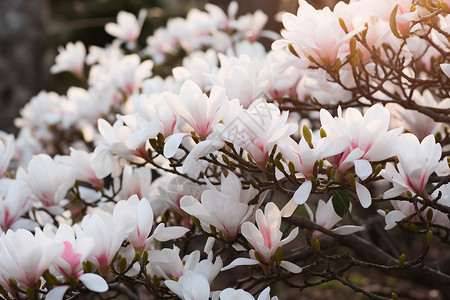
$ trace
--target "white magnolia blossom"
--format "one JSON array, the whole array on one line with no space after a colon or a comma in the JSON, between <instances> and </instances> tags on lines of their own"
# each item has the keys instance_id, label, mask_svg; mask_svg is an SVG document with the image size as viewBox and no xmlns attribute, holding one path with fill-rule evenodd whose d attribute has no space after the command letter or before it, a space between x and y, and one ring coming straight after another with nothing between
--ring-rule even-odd
<instances>
[{"instance_id":1,"label":"white magnolia blossom","mask_svg":"<svg viewBox=\"0 0 450 300\"><path fill-rule=\"evenodd\" d=\"M26 185L31 191L31 197L39 202L44 206L49 207L59 205L65 198L68 191L75 183L75 178L69 166L58 163L47 154L40 154L33 157L28 164L26 172L23 168L19 168L17 176L18 180L26 183Z\"/></svg>"},{"instance_id":2,"label":"white magnolia blossom","mask_svg":"<svg viewBox=\"0 0 450 300\"><path fill-rule=\"evenodd\" d=\"M0 273L15 280L23 289L27 286L34 287L45 270L49 268L59 256L61 256L64 250L64 243L54 240L48 237L37 227L34 236L29 230L20 229L15 232L10 230L0 236ZM5 286L1 279L0 282L5 289L9 290L11 286Z\"/></svg>"},{"instance_id":3,"label":"white magnolia blossom","mask_svg":"<svg viewBox=\"0 0 450 300\"><path fill-rule=\"evenodd\" d=\"M352 234L352 233L364 230L364 226L346 225L341 226L333 228L342 218L337 215L333 207L331 199L326 202L320 199L317 206L315 215L309 206L305 203L305 207L309 216L312 221L326 229L328 229L337 234L344 235ZM319 236L323 235L320 232L314 231L315 235ZM351 212L351 204L348 211Z\"/></svg>"},{"instance_id":4,"label":"white magnolia blossom","mask_svg":"<svg viewBox=\"0 0 450 300\"><path fill-rule=\"evenodd\" d=\"M384 198L393 198L403 193L407 190L414 194L418 194L423 197L425 187L431 174L437 170L439 161L441 157L442 151L441 145L435 142L434 136L430 135L424 138L421 143L413 134L406 133L401 135L396 146L396 152L398 159L397 169L390 163L386 164L386 168L381 174L384 178L392 183L393 187L384 193Z\"/></svg>"},{"instance_id":5,"label":"white magnolia blossom","mask_svg":"<svg viewBox=\"0 0 450 300\"><path fill-rule=\"evenodd\" d=\"M31 198L31 191L27 188L25 183L20 181L7 178L0 178L0 225L3 231L5 231L10 228L14 223L20 219L22 215L26 213L31 207L32 203Z\"/></svg>"},{"instance_id":6,"label":"white magnolia blossom","mask_svg":"<svg viewBox=\"0 0 450 300\"><path fill-rule=\"evenodd\" d=\"M189 229L179 226L166 227L164 223L160 223L153 231L153 235L149 236L153 226L153 212L149 202L146 198L139 199L138 195L133 195L127 200L120 201L116 204L115 209L121 211L121 213L136 221L133 229L128 233L126 238L135 249L137 251L142 253L152 239L155 239L163 242L183 236Z\"/></svg>"},{"instance_id":7,"label":"white magnolia blossom","mask_svg":"<svg viewBox=\"0 0 450 300\"><path fill-rule=\"evenodd\" d=\"M15 143L14 136L11 134L7 134L4 132L0 131L0 178L4 177L8 168L10 162L14 154L15 147Z\"/></svg>"},{"instance_id":8,"label":"white magnolia blossom","mask_svg":"<svg viewBox=\"0 0 450 300\"><path fill-rule=\"evenodd\" d=\"M141 9L137 19L133 14L124 11L120 11L117 16L117 23L107 23L105 26L105 31L109 34L117 38L121 41L127 43L127 48L132 49L136 48L136 43L138 38L140 34L141 29L147 15L146 9Z\"/></svg>"},{"instance_id":9,"label":"white magnolia blossom","mask_svg":"<svg viewBox=\"0 0 450 300\"><path fill-rule=\"evenodd\" d=\"M282 239L282 233L280 230L282 213L273 202L270 202L266 206L263 214L261 209L256 210L256 218L257 228L252 222L245 222L241 227L241 233L246 239L256 250L249 250L250 259L246 258L237 258L230 264L222 269L222 271L227 270L240 265L248 265L263 264L264 267L269 264L277 249L290 242L298 235L298 227L294 228L286 238ZM300 273L302 268L288 261L281 261L280 266L289 271L295 273ZM256 251L259 258L259 260L255 254L255 253Z\"/></svg>"},{"instance_id":10,"label":"white magnolia blossom","mask_svg":"<svg viewBox=\"0 0 450 300\"><path fill-rule=\"evenodd\" d=\"M64 47L58 47L59 54L55 59L56 63L50 69L51 73L59 73L64 71L68 71L73 73L78 76L83 76L84 62L86 54L86 49L84 45L80 40L75 43L70 42Z\"/></svg>"},{"instance_id":11,"label":"white magnolia blossom","mask_svg":"<svg viewBox=\"0 0 450 300\"><path fill-rule=\"evenodd\" d=\"M249 204L256 196L259 193L252 187L246 190L242 190L242 185L238 177L230 172L227 177L222 174L220 190L208 182L208 189L203 192L201 196L201 202L191 196L184 196L180 201L180 205L181 209L200 220L204 229L209 232L212 225L224 235L232 239L236 238L242 224L246 221L253 217L253 213L258 204Z\"/></svg>"}]
</instances>

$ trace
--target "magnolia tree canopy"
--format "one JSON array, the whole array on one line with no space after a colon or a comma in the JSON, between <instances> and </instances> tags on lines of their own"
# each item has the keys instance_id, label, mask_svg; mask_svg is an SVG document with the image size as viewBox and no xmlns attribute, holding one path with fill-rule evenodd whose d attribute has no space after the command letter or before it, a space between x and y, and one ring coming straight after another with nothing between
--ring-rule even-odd
<instances>
[{"instance_id":1,"label":"magnolia tree canopy","mask_svg":"<svg viewBox=\"0 0 450 300\"><path fill-rule=\"evenodd\" d=\"M240 16L237 3L232 1L226 11L208 3L203 9L192 9L185 18L174 18L147 38L144 46L137 42L148 13L144 7L137 16L121 10L115 23L105 24L105 30L116 39L104 47L88 47L78 40L61 47L50 72L70 72L80 80L80 85L69 88L65 96L43 90L25 106L15 124L21 130L18 136L0 132L0 295L5 299L83 299L94 293L105 300L119 294L128 299L276 299L299 298L313 288L334 280L372 299L418 298L417 286L441 299L449 298L450 275L439 261L450 248L450 209L450 1L364 0L338 3L335 8L318 10L301 0L297 14L284 13L282 35L263 29L269 17L260 11ZM396 284L375 289L352 279L352 273L372 274L386 278L397 277L411 289ZM269 52L259 42L262 38L274 40ZM170 76L163 76L162 67L172 69Z\"/></svg>"}]
</instances>

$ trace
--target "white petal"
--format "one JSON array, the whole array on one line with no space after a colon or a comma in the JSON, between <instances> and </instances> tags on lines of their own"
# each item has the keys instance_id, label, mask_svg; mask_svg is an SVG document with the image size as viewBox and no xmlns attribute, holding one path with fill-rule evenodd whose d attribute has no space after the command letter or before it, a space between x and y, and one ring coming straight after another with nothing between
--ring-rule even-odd
<instances>
[{"instance_id":1,"label":"white petal","mask_svg":"<svg viewBox=\"0 0 450 300\"><path fill-rule=\"evenodd\" d=\"M176 239L182 236L187 233L190 229L180 226L174 226L170 227L163 227L158 230L158 232L153 235L154 238L159 241L164 242L172 239ZM163 225L165 224L161 224L159 225Z\"/></svg>"},{"instance_id":2,"label":"white petal","mask_svg":"<svg viewBox=\"0 0 450 300\"><path fill-rule=\"evenodd\" d=\"M164 149L164 153L163 153L166 158L170 158L174 156L177 151L180 144L181 144L182 140L185 136L186 136L190 135L186 133L175 133L167 138L165 141Z\"/></svg>"},{"instance_id":3,"label":"white petal","mask_svg":"<svg viewBox=\"0 0 450 300\"><path fill-rule=\"evenodd\" d=\"M348 235L353 233L355 232L362 231L366 228L364 226L346 225L344 225L331 230L333 232L340 235Z\"/></svg>"},{"instance_id":4,"label":"white petal","mask_svg":"<svg viewBox=\"0 0 450 300\"><path fill-rule=\"evenodd\" d=\"M108 290L108 285L104 278L96 274L90 273L86 273L88 274L84 274L79 277L80 280L89 290L100 293L105 292Z\"/></svg>"},{"instance_id":5,"label":"white petal","mask_svg":"<svg viewBox=\"0 0 450 300\"><path fill-rule=\"evenodd\" d=\"M368 160L356 160L354 162L353 160L356 175L363 180L364 180L370 176L371 173L372 175L372 167Z\"/></svg>"},{"instance_id":6,"label":"white petal","mask_svg":"<svg viewBox=\"0 0 450 300\"><path fill-rule=\"evenodd\" d=\"M260 263L256 260L247 258L237 258L227 266L224 267L220 270L223 271L233 268L237 266L246 265L255 265Z\"/></svg>"},{"instance_id":7,"label":"white petal","mask_svg":"<svg viewBox=\"0 0 450 300\"><path fill-rule=\"evenodd\" d=\"M440 64L440 66L442 70L445 74L446 76L450 78L450 64Z\"/></svg>"},{"instance_id":8,"label":"white petal","mask_svg":"<svg viewBox=\"0 0 450 300\"><path fill-rule=\"evenodd\" d=\"M297 204L304 204L307 200L311 192L312 188L312 183L310 180L306 180L296 191L294 194L293 198Z\"/></svg>"},{"instance_id":9,"label":"white petal","mask_svg":"<svg viewBox=\"0 0 450 300\"><path fill-rule=\"evenodd\" d=\"M49 291L49 292L45 298L47 300L62 300L67 290L70 286L69 285L66 285L62 286L58 286Z\"/></svg>"},{"instance_id":10,"label":"white petal","mask_svg":"<svg viewBox=\"0 0 450 300\"><path fill-rule=\"evenodd\" d=\"M393 228L397 225L397 222L402 220L402 219L406 218L406 215L400 211L396 210L389 212L386 216L385 221L386 223L385 230L389 230Z\"/></svg>"},{"instance_id":11,"label":"white petal","mask_svg":"<svg viewBox=\"0 0 450 300\"><path fill-rule=\"evenodd\" d=\"M291 262L285 261L281 261L280 266L289 271L293 273L298 273L302 272L302 268Z\"/></svg>"},{"instance_id":12,"label":"white petal","mask_svg":"<svg viewBox=\"0 0 450 300\"><path fill-rule=\"evenodd\" d=\"M257 300L270 300L270 286L269 286L263 290L258 297Z\"/></svg>"},{"instance_id":13,"label":"white petal","mask_svg":"<svg viewBox=\"0 0 450 300\"><path fill-rule=\"evenodd\" d=\"M291 199L282 209L281 211L282 217L290 217L295 211L298 205L294 200L295 199Z\"/></svg>"},{"instance_id":14,"label":"white petal","mask_svg":"<svg viewBox=\"0 0 450 300\"><path fill-rule=\"evenodd\" d=\"M369 191L366 187L361 184L357 182L355 182L355 184L357 196L362 206L362 207L367 208L371 205L372 201L372 199L371 195Z\"/></svg>"}]
</instances>

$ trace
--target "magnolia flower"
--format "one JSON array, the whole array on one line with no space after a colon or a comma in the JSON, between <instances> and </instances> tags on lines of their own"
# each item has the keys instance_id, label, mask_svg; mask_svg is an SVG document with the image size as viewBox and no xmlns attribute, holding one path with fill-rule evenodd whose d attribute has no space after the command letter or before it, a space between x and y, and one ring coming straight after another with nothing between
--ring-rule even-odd
<instances>
[{"instance_id":1,"label":"magnolia flower","mask_svg":"<svg viewBox=\"0 0 450 300\"><path fill-rule=\"evenodd\" d=\"M123 200L118 202L115 207L115 210L120 210L123 214L130 215L136 222L136 226L128 234L126 238L135 249L136 251L143 252L149 242L153 239L165 242L169 240L179 238L190 230L187 228L178 226L166 227L164 223L160 223L154 230L153 234L150 237L150 232L153 226L153 212L149 201L145 198L139 199L138 195L132 195L127 201Z\"/></svg>"},{"instance_id":2,"label":"magnolia flower","mask_svg":"<svg viewBox=\"0 0 450 300\"><path fill-rule=\"evenodd\" d=\"M217 73L218 67L218 60L216 51L209 49L205 52L193 52L188 56L183 59L183 67L175 67L172 71L174 78L177 82L181 84L188 80L194 81L201 89L204 92L210 91L212 86L211 82L208 75Z\"/></svg>"},{"instance_id":3,"label":"magnolia flower","mask_svg":"<svg viewBox=\"0 0 450 300\"><path fill-rule=\"evenodd\" d=\"M166 138L173 134L179 117L172 109L169 103L169 98L176 97L173 93L163 92L161 93L153 94L149 96L139 95L139 99L137 105L135 117L137 123L143 128L131 134L133 135L129 138L139 141L143 141L157 137L158 133L160 133Z\"/></svg>"},{"instance_id":4,"label":"magnolia flower","mask_svg":"<svg viewBox=\"0 0 450 300\"><path fill-rule=\"evenodd\" d=\"M91 162L93 157L93 153L89 153L85 151L72 148L70 148L70 156L61 156L56 158L62 165L66 165L70 167L72 173L76 180L83 181L90 183L95 187L103 187L103 180L97 177L91 165Z\"/></svg>"},{"instance_id":5,"label":"magnolia flower","mask_svg":"<svg viewBox=\"0 0 450 300\"><path fill-rule=\"evenodd\" d=\"M112 214L102 211L97 211L93 214L86 215L81 222L81 227L76 224L74 228L77 238L92 237L95 241L95 245L89 257L90 261L99 268L101 273L105 274L115 255L121 246L123 241L128 235L132 231L136 228L136 221L134 212L127 210L121 210L121 206L116 206Z\"/></svg>"},{"instance_id":6,"label":"magnolia flower","mask_svg":"<svg viewBox=\"0 0 450 300\"><path fill-rule=\"evenodd\" d=\"M292 241L298 235L298 227L294 228L286 238L282 240L282 233L280 230L282 213L273 202L269 202L266 206L263 214L261 208L256 211L256 218L257 228L252 222L245 222L241 227L241 233L249 243L253 246L255 250L250 250L249 254L252 259L242 258L237 258L229 265L223 268L222 271L232 268L239 265L249 265L262 264L263 268L267 268L277 249ZM290 262L285 261L281 261L280 266L289 271L295 273L300 273L302 268ZM258 254L254 255L256 251Z\"/></svg>"},{"instance_id":7,"label":"magnolia flower","mask_svg":"<svg viewBox=\"0 0 450 300\"><path fill-rule=\"evenodd\" d=\"M59 73L64 71L68 71L73 73L78 76L83 76L84 61L86 54L86 49L84 45L81 41L77 41L75 44L70 42L66 45L66 48L60 47L58 48L59 54L55 57L56 64L51 67L50 70L51 73Z\"/></svg>"},{"instance_id":8,"label":"magnolia flower","mask_svg":"<svg viewBox=\"0 0 450 300\"><path fill-rule=\"evenodd\" d=\"M222 122L227 122L230 118L232 112L239 109L239 105L236 99L229 101L223 88L214 86L211 91L209 97L204 94L198 86L192 81L188 80L181 86L180 96L172 99L171 103L174 112L186 121L198 138L207 144L206 148L212 150L200 154L206 155L215 150L215 147L209 147L215 140L217 136L209 137L212 131L214 126ZM189 135L186 131L191 133L191 130L187 129L183 132L174 134L165 140L164 151L164 156L168 158L174 156L183 138ZM218 149L224 144L219 143ZM198 151L193 147L192 152ZM197 152L196 159L200 156Z\"/></svg>"},{"instance_id":9,"label":"magnolia flower","mask_svg":"<svg viewBox=\"0 0 450 300\"><path fill-rule=\"evenodd\" d=\"M15 232L10 230L0 236L0 272L13 279L22 287L28 286L34 288L40 288L36 285L43 272L47 269L54 263L57 258L61 256L64 250L64 244L48 237L37 227L34 235L28 231L23 229L19 229Z\"/></svg>"},{"instance_id":10,"label":"magnolia flower","mask_svg":"<svg viewBox=\"0 0 450 300\"><path fill-rule=\"evenodd\" d=\"M153 61L149 60L141 61L140 57L136 54L132 54L130 55L126 55L110 65L109 71L112 81L115 85L119 89L129 95L133 94L140 86L145 78L151 77L152 73L152 69L154 65Z\"/></svg>"},{"instance_id":11,"label":"magnolia flower","mask_svg":"<svg viewBox=\"0 0 450 300\"><path fill-rule=\"evenodd\" d=\"M102 277L96 274L90 273L83 274L83 266L82 264L86 259L92 250L95 242L92 238L88 237L79 238L75 239L75 234L73 229L67 224L61 224L55 234L51 230L51 226L44 227L44 233L51 238L64 244L64 251L61 256L56 259L54 263L55 269L63 276L66 281L69 281L71 276L76 279L81 281L89 290L96 292L104 292L108 290L108 285ZM63 285L51 289L45 299L63 299L63 296L70 286L68 285Z\"/></svg>"},{"instance_id":12,"label":"magnolia flower","mask_svg":"<svg viewBox=\"0 0 450 300\"><path fill-rule=\"evenodd\" d=\"M383 178L393 183L393 187L384 193L384 198L392 198L397 196L408 190L414 194L418 194L424 198L425 187L431 174L437 170L439 161L441 157L442 151L441 145L435 142L434 136L430 135L424 138L421 143L413 134L406 133L401 135L396 146L396 151L398 159L398 163L395 168L392 164L387 164L385 169L381 174Z\"/></svg>"},{"instance_id":13,"label":"magnolia flower","mask_svg":"<svg viewBox=\"0 0 450 300\"><path fill-rule=\"evenodd\" d=\"M366 26L360 26L346 34L339 24L338 17L327 7L321 10L317 10L304 0L299 1L300 6L297 12L297 16L286 12L283 16L283 24L286 29L280 33L286 40L277 40L271 47L275 49L291 44L297 52L305 58L309 58L315 62L327 65L329 64L333 65L340 54L344 45L347 44L351 37L364 30Z\"/></svg>"},{"instance_id":14,"label":"magnolia flower","mask_svg":"<svg viewBox=\"0 0 450 300\"><path fill-rule=\"evenodd\" d=\"M243 190L240 180L234 173L230 172L226 178L222 173L220 190L207 181L208 189L201 194L201 202L191 196L185 196L181 198L180 205L181 209L200 220L204 229L210 232L210 226L214 226L219 231L232 240L236 237L243 222L247 221L253 214L255 206L248 203L259 193L251 186L248 190Z\"/></svg>"},{"instance_id":15,"label":"magnolia flower","mask_svg":"<svg viewBox=\"0 0 450 300\"><path fill-rule=\"evenodd\" d=\"M122 118L118 118L112 127L105 119L98 119L98 128L100 133L103 138L102 142L98 144L94 151L94 153L91 161L91 165L95 172L95 175L99 178L103 178L112 173L112 177L116 177L120 173L122 166L119 160L122 158L132 161L140 162L139 158L135 156L138 147L141 142L131 137L133 132L129 127L125 126Z\"/></svg>"},{"instance_id":16,"label":"magnolia flower","mask_svg":"<svg viewBox=\"0 0 450 300\"><path fill-rule=\"evenodd\" d=\"M255 298L249 293L241 289L235 290L237 289L231 288L227 288L222 291L213 293L212 298L214 300L255 300ZM266 288L261 292L256 300L278 300L278 297L274 296L275 297L270 297L270 286Z\"/></svg>"},{"instance_id":17,"label":"magnolia flower","mask_svg":"<svg viewBox=\"0 0 450 300\"><path fill-rule=\"evenodd\" d=\"M448 183L441 186L441 187L434 191L432 195L431 195L433 199L437 199L437 198L440 194L440 199L436 202L441 205L446 205L444 206L450 207L450 183ZM450 221L447 214L443 212L434 209L433 214L433 223L435 223L446 227L450 227Z\"/></svg>"},{"instance_id":18,"label":"magnolia flower","mask_svg":"<svg viewBox=\"0 0 450 300\"><path fill-rule=\"evenodd\" d=\"M310 218L314 222L320 226L324 227L325 229L329 229L336 234L345 235L351 234L355 232L365 230L364 226L345 225L332 229L342 218L337 215L334 209L331 199L327 202L323 201L324 200L319 200L317 208L314 215L312 211L309 206L305 203L305 207ZM314 231L314 235L320 236L323 235L319 232ZM351 211L351 207L350 205L349 211Z\"/></svg>"},{"instance_id":19,"label":"magnolia flower","mask_svg":"<svg viewBox=\"0 0 450 300\"><path fill-rule=\"evenodd\" d=\"M385 224L386 222L385 230L389 230L395 227L397 223L405 218L416 214L416 210L414 204L407 201L390 200L390 202L395 209L386 214L386 212L381 210L377 210L379 214L385 217ZM419 221L419 217L415 216L410 221ZM421 204L418 204L419 209L420 208Z\"/></svg>"},{"instance_id":20,"label":"magnolia flower","mask_svg":"<svg viewBox=\"0 0 450 300\"><path fill-rule=\"evenodd\" d=\"M170 103L172 106L174 111L190 125L200 139L204 139L212 132L213 126L217 124L230 113L229 106L229 101L225 93L225 89L220 87L214 86L211 91L209 97L205 94L202 91L197 84L190 80L188 80L181 86L180 97L172 98Z\"/></svg>"},{"instance_id":21,"label":"magnolia flower","mask_svg":"<svg viewBox=\"0 0 450 300\"><path fill-rule=\"evenodd\" d=\"M416 110L412 110L406 109L397 104L389 103L387 106L395 117L403 124L405 124L405 129L415 135L419 140L423 140L427 135L434 134L442 128L442 123L436 122L430 117ZM445 99L439 102L437 99L429 90L424 90L421 95L416 89L413 94L413 101L421 106L441 109L450 108L450 99Z\"/></svg>"},{"instance_id":22,"label":"magnolia flower","mask_svg":"<svg viewBox=\"0 0 450 300\"><path fill-rule=\"evenodd\" d=\"M200 274L190 270L187 270L177 281L173 280L168 280L164 281L165 285L181 299L186 300L209 300L210 286L206 278Z\"/></svg>"},{"instance_id":23,"label":"magnolia flower","mask_svg":"<svg viewBox=\"0 0 450 300\"><path fill-rule=\"evenodd\" d=\"M187 271L192 271L203 276L207 281L209 285L218 274L223 265L222 259L218 256L213 264L213 255L212 251L208 246L212 246L212 244L207 242L205 246L205 250L209 256L205 259L200 261L200 251L196 250L180 259L179 254L180 249L175 246L173 249L165 248L161 250L149 250L149 263L147 266L147 271L152 277L156 275L158 278L162 278L166 280L171 279L178 279L184 275Z\"/></svg>"},{"instance_id":24,"label":"magnolia flower","mask_svg":"<svg viewBox=\"0 0 450 300\"><path fill-rule=\"evenodd\" d=\"M39 201L43 205L47 207L58 205L65 198L68 191L75 183L75 178L69 166L57 163L48 154L40 154L33 157L29 163L26 171L20 167L18 171L17 179L26 183L27 187L31 190L32 194L31 197Z\"/></svg>"},{"instance_id":25,"label":"magnolia flower","mask_svg":"<svg viewBox=\"0 0 450 300\"><path fill-rule=\"evenodd\" d=\"M7 178L0 178L0 225L4 232L5 231L10 228L12 224L16 222L23 214L29 210L31 205L30 196L30 191L26 187L26 183Z\"/></svg>"},{"instance_id":26,"label":"magnolia flower","mask_svg":"<svg viewBox=\"0 0 450 300\"><path fill-rule=\"evenodd\" d=\"M297 205L305 203L309 196L312 189L312 183L310 179L308 179L310 175L317 176L315 169L316 163L321 159L341 153L345 150L346 144L344 138L336 138L333 140L329 137L317 138L310 129L306 129L311 137L310 141L312 148L303 136L298 144L291 138L285 139L284 142L279 144L280 151L283 155L283 159L287 162L292 162L295 168L295 170L306 178L305 182L298 188L294 194L293 198L294 202L290 201L289 205L293 205L289 208L287 207L283 208L283 216L286 217L290 216L294 211Z\"/></svg>"},{"instance_id":27,"label":"magnolia flower","mask_svg":"<svg viewBox=\"0 0 450 300\"><path fill-rule=\"evenodd\" d=\"M292 123L287 123L288 114L285 110L281 113L277 106L262 99L258 99L252 103L248 109L239 111L236 118L230 123L221 124L217 124L214 129L218 136L222 139L231 142L247 151L253 160L261 169L265 169L266 164L270 153L275 145L295 132L298 126Z\"/></svg>"},{"instance_id":28,"label":"magnolia flower","mask_svg":"<svg viewBox=\"0 0 450 300\"><path fill-rule=\"evenodd\" d=\"M347 143L347 147L343 153L334 155L326 159L337 169L336 176L340 180L347 170L354 166L356 175L363 180L367 178L372 172L372 167L369 161L380 161L388 158L393 155L393 146L398 138L403 128L401 127L388 131L389 126L390 114L388 110L378 103L369 108L363 116L357 109L352 108L348 108L342 116L341 110L338 111L338 117L333 118L329 112L323 109L320 112L320 118L323 128L329 137L336 138L344 137ZM366 208L371 205L371 196L368 190L360 183L356 181L356 192L362 206Z\"/></svg>"},{"instance_id":29,"label":"magnolia flower","mask_svg":"<svg viewBox=\"0 0 450 300\"><path fill-rule=\"evenodd\" d=\"M139 12L138 18L136 19L135 15L124 11L120 11L117 16L117 23L107 23L105 26L105 31L109 34L117 38L121 41L127 43L127 49L134 49L136 46L137 40L140 34L141 29L147 15L147 11L145 9L141 9Z\"/></svg>"},{"instance_id":30,"label":"magnolia flower","mask_svg":"<svg viewBox=\"0 0 450 300\"><path fill-rule=\"evenodd\" d=\"M228 57L222 54L219 54L220 67L217 76L213 83L224 87L228 98L233 99L238 98L241 104L246 109L255 100L261 97L266 93L268 86L268 81L264 78L261 77L262 64L254 60L244 53L238 57Z\"/></svg>"},{"instance_id":31,"label":"magnolia flower","mask_svg":"<svg viewBox=\"0 0 450 300\"><path fill-rule=\"evenodd\" d=\"M115 184L119 185L121 180L122 188L117 195L117 199L127 199L136 194L139 199L147 197L151 194L151 188L150 184L152 181L151 170L148 168L134 168L130 165L125 165L122 174L121 178L114 178Z\"/></svg>"},{"instance_id":32,"label":"magnolia flower","mask_svg":"<svg viewBox=\"0 0 450 300\"><path fill-rule=\"evenodd\" d=\"M10 134L6 134L5 132L0 131L0 178L1 178L5 175L12 157L13 157L15 148L14 135Z\"/></svg>"}]
</instances>

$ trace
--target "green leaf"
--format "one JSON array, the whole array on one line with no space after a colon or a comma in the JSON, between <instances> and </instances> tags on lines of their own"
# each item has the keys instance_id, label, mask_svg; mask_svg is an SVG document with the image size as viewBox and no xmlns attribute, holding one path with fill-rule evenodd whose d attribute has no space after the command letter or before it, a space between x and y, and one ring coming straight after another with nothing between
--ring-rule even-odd
<instances>
[{"instance_id":1,"label":"green leaf","mask_svg":"<svg viewBox=\"0 0 450 300\"><path fill-rule=\"evenodd\" d=\"M338 190L334 192L332 199L332 201L333 207L337 215L341 217L342 218L347 213L349 213L349 209L350 205L349 197L344 190Z\"/></svg>"}]
</instances>

